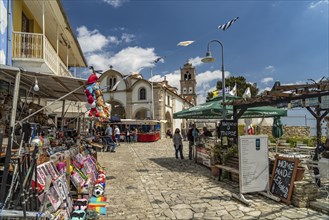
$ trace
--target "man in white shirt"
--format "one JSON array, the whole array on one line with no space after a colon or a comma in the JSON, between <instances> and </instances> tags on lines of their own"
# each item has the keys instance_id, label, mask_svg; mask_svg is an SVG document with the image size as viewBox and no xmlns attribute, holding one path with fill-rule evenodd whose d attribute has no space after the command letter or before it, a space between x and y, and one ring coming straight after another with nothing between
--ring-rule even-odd
<instances>
[{"instance_id":1,"label":"man in white shirt","mask_svg":"<svg viewBox=\"0 0 329 220\"><path fill-rule=\"evenodd\" d=\"M109 123L108 125L107 123L107 127L105 131L105 138L107 143L107 147L106 152L109 146L110 148L110 152L115 152L116 145L113 140L112 137L113 131L112 133L112 128Z\"/></svg>"},{"instance_id":2,"label":"man in white shirt","mask_svg":"<svg viewBox=\"0 0 329 220\"><path fill-rule=\"evenodd\" d=\"M120 142L119 144L120 140L120 130L116 124L114 131L115 139L117 146L120 146Z\"/></svg>"}]
</instances>

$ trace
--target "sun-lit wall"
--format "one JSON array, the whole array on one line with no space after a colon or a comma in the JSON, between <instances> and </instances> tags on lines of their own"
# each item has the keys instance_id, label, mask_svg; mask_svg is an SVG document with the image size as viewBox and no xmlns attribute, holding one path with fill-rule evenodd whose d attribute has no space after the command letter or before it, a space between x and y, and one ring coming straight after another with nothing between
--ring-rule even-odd
<instances>
[{"instance_id":1,"label":"sun-lit wall","mask_svg":"<svg viewBox=\"0 0 329 220\"><path fill-rule=\"evenodd\" d=\"M42 30L40 26L35 20L34 16L26 6L22 0L14 0L13 3L13 31L21 32L22 30L22 13L24 12L25 15L29 18L30 22L30 29L29 31L33 33L42 33ZM40 13L42 13L41 10Z\"/></svg>"}]
</instances>

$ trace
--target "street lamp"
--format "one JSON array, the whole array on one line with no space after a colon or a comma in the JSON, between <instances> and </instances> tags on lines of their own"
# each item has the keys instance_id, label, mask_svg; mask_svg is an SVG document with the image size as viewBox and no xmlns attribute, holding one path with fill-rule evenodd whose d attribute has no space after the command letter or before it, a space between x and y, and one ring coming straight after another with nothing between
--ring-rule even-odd
<instances>
[{"instance_id":1,"label":"street lamp","mask_svg":"<svg viewBox=\"0 0 329 220\"><path fill-rule=\"evenodd\" d=\"M222 94L223 112L223 120L226 120L226 105L224 104L225 102L225 84L224 67L224 51L223 44L218 40L212 40L208 43L207 48L206 57L204 57L201 61L205 63L214 62L215 62L215 58L211 56L210 48L210 44L214 42L215 42L219 43L221 47L222 59L222 64L221 68L222 74Z\"/></svg>"}]
</instances>

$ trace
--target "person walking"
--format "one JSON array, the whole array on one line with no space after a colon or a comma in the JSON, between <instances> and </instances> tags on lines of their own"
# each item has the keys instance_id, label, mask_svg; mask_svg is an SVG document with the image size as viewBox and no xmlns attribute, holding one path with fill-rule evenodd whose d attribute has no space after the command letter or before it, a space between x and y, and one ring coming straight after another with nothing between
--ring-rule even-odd
<instances>
[{"instance_id":1,"label":"person walking","mask_svg":"<svg viewBox=\"0 0 329 220\"><path fill-rule=\"evenodd\" d=\"M180 153L180 158L183 159L184 159L183 153L183 149L182 136L181 136L179 128L176 128L175 132L173 136L173 140L175 151L175 155L177 160L178 158L178 153Z\"/></svg>"},{"instance_id":2,"label":"person walking","mask_svg":"<svg viewBox=\"0 0 329 220\"><path fill-rule=\"evenodd\" d=\"M191 161L194 156L193 153L193 148L195 145L197 137L198 139L199 134L199 130L197 129L195 124L192 124L192 125L188 132L187 136L189 143L189 158Z\"/></svg>"},{"instance_id":3,"label":"person walking","mask_svg":"<svg viewBox=\"0 0 329 220\"><path fill-rule=\"evenodd\" d=\"M116 145L113 140L112 138L113 130L112 132L112 128L109 123L108 125L107 123L107 127L105 131L105 137L104 137L106 141L107 145L107 149L104 151L108 151L109 146L110 148L110 152L115 152Z\"/></svg>"},{"instance_id":4,"label":"person walking","mask_svg":"<svg viewBox=\"0 0 329 220\"><path fill-rule=\"evenodd\" d=\"M120 130L118 126L116 124L114 131L115 139L117 146L120 146Z\"/></svg>"},{"instance_id":5,"label":"person walking","mask_svg":"<svg viewBox=\"0 0 329 220\"><path fill-rule=\"evenodd\" d=\"M129 125L127 125L125 129L125 138L127 143L130 143L131 142L130 133Z\"/></svg>"}]
</instances>

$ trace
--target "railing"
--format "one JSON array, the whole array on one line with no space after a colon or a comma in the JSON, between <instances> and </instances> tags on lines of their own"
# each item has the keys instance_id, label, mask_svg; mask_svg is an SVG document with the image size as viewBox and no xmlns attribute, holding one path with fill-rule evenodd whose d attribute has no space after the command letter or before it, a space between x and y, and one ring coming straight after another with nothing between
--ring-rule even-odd
<instances>
[{"instance_id":1,"label":"railing","mask_svg":"<svg viewBox=\"0 0 329 220\"><path fill-rule=\"evenodd\" d=\"M72 75L66 66L58 56L56 50L52 46L48 39L45 37L45 46L43 47L43 34L33 33L17 32L13 32L13 58L24 59L43 59L49 68L57 75L68 76L72 76ZM45 51L45 57L43 57L43 48Z\"/></svg>"},{"instance_id":2,"label":"railing","mask_svg":"<svg viewBox=\"0 0 329 220\"><path fill-rule=\"evenodd\" d=\"M42 44L43 46L43 35L34 33L32 35L31 33L13 32L13 58L25 58L42 59L43 55Z\"/></svg>"}]
</instances>

